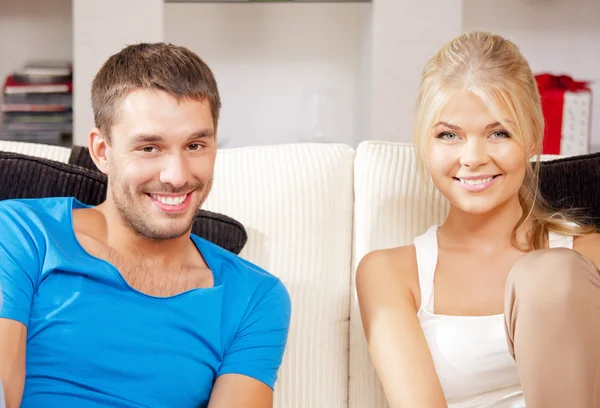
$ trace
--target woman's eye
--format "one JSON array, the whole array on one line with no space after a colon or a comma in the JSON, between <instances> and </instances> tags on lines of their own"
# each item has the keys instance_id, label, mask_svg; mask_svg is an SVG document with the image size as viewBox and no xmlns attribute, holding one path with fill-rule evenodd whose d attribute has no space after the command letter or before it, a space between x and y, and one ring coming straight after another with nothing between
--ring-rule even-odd
<instances>
[{"instance_id":1,"label":"woman's eye","mask_svg":"<svg viewBox=\"0 0 600 408\"><path fill-rule=\"evenodd\" d=\"M436 137L439 139L450 141L458 139L458 136L454 133L446 132L444 132L440 134Z\"/></svg>"},{"instance_id":2,"label":"woman's eye","mask_svg":"<svg viewBox=\"0 0 600 408\"><path fill-rule=\"evenodd\" d=\"M494 138L502 139L503 138L509 138L510 136L507 131L499 130L497 131L495 131L490 135Z\"/></svg>"}]
</instances>

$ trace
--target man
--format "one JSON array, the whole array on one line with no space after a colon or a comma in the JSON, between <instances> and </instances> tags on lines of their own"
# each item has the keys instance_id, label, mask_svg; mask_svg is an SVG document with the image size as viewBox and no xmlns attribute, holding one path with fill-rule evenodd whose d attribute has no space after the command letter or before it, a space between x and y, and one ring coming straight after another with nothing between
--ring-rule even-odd
<instances>
[{"instance_id":1,"label":"man","mask_svg":"<svg viewBox=\"0 0 600 408\"><path fill-rule=\"evenodd\" d=\"M216 82L210 70L196 55L184 48L161 43L131 45L108 59L95 78L91 91L96 128L89 133L89 151L97 167L108 176L107 201L91 208L70 197L0 202L0 280L2 299L0 307L0 375L9 408L24 407L272 407L272 391L286 344L291 307L286 289L278 279L250 263L190 233L194 214L210 192L217 149L217 126L220 104Z\"/></svg>"}]
</instances>

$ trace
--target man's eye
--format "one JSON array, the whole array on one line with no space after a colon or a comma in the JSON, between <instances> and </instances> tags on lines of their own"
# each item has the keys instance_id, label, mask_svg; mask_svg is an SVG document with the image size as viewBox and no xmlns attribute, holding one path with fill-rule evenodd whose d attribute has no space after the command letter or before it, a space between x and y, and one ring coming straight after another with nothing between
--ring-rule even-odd
<instances>
[{"instance_id":1,"label":"man's eye","mask_svg":"<svg viewBox=\"0 0 600 408\"><path fill-rule=\"evenodd\" d=\"M195 151L200 150L202 146L200 144L196 143L192 144L191 143L188 147L189 150Z\"/></svg>"},{"instance_id":2,"label":"man's eye","mask_svg":"<svg viewBox=\"0 0 600 408\"><path fill-rule=\"evenodd\" d=\"M147 146L142 148L142 151L146 153L152 153L156 151L156 148L151 146Z\"/></svg>"}]
</instances>

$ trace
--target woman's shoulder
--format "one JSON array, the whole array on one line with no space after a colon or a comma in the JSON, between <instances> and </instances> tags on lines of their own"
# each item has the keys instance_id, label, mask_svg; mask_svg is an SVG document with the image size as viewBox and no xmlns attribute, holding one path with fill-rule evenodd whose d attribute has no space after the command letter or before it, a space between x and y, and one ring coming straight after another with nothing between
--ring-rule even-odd
<instances>
[{"instance_id":1,"label":"woman's shoulder","mask_svg":"<svg viewBox=\"0 0 600 408\"><path fill-rule=\"evenodd\" d=\"M374 250L366 254L364 258L377 260L381 261L396 262L403 262L407 259L414 258L415 256L415 247L414 243L409 245L399 246L383 249Z\"/></svg>"},{"instance_id":2,"label":"woman's shoulder","mask_svg":"<svg viewBox=\"0 0 600 408\"><path fill-rule=\"evenodd\" d=\"M367 292L380 293L391 291L398 293L404 292L415 298L419 292L416 252L414 244L386 249L375 250L368 253L362 258L357 268L356 275L356 284L359 294Z\"/></svg>"},{"instance_id":3,"label":"woman's shoulder","mask_svg":"<svg viewBox=\"0 0 600 408\"><path fill-rule=\"evenodd\" d=\"M365 270L382 271L385 273L392 271L401 271L414 264L416 267L416 251L414 245L408 245L384 249L380 249L369 252L361 259L357 270Z\"/></svg>"}]
</instances>

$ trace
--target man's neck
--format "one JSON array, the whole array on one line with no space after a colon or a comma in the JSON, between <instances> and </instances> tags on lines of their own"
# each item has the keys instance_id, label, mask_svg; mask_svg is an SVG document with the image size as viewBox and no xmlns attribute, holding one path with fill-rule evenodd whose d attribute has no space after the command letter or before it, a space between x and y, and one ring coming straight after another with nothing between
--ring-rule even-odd
<instances>
[{"instance_id":1,"label":"man's neck","mask_svg":"<svg viewBox=\"0 0 600 408\"><path fill-rule=\"evenodd\" d=\"M122 218L116 209L106 202L94 208L102 214L104 221L104 226L102 235L104 243L116 251L121 254L134 254L140 257L162 263L172 263L175 259L179 263L185 262L186 256L189 250L190 238L190 231L177 238L165 240L153 240L142 236L133 231L130 227L126 225Z\"/></svg>"}]
</instances>

